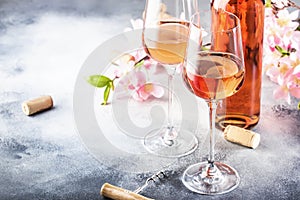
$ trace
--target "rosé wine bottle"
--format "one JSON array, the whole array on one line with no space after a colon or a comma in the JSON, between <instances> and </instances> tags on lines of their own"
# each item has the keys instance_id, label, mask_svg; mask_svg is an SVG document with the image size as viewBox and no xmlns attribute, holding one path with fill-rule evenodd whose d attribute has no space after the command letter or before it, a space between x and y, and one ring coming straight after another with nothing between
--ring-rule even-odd
<instances>
[{"instance_id":1,"label":"ros\u00e9 wine bottle","mask_svg":"<svg viewBox=\"0 0 300 200\"><path fill-rule=\"evenodd\" d=\"M234 125L245 128L251 128L258 123L260 116L261 96L262 68L263 46L264 22L264 0L211 0L211 8L214 12L219 9L223 9L236 15L240 19L242 35L245 69L245 78L244 83L239 92L232 96L223 100L218 108L216 122L219 127L223 129L228 125Z\"/></svg>"}]
</instances>

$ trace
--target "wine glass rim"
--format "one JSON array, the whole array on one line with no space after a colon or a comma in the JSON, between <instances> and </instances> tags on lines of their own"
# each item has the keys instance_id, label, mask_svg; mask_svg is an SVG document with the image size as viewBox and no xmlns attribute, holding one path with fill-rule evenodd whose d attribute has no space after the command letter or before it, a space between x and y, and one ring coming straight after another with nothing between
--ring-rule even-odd
<instances>
[{"instance_id":1,"label":"wine glass rim","mask_svg":"<svg viewBox=\"0 0 300 200\"><path fill-rule=\"evenodd\" d=\"M234 17L236 22L236 23L233 27L225 29L215 31L209 30L210 31L205 30L205 31L210 32L229 32L235 29L239 29L241 28L240 25L240 19L234 14L225 10L221 10L220 8L220 12L221 11L224 13L228 14L230 16ZM195 23L193 23L194 18L202 12L208 13L212 11L210 10L201 10L196 12L191 16L190 21L190 25L195 25ZM204 28L201 25L200 23L200 28Z\"/></svg>"}]
</instances>

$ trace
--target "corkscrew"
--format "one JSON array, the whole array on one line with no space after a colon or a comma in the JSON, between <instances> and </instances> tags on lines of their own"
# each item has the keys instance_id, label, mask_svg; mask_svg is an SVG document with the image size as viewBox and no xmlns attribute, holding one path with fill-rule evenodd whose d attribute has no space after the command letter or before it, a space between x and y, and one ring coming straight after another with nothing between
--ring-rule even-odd
<instances>
[{"instance_id":1,"label":"corkscrew","mask_svg":"<svg viewBox=\"0 0 300 200\"><path fill-rule=\"evenodd\" d=\"M137 193L139 193L149 186L149 184L154 183L160 180L165 177L166 177L165 173L162 171L160 171L158 172L147 179L143 185L139 187L135 190L134 191L130 191L126 189L115 186L108 183L103 184L103 185L101 188L100 193L102 196L110 198L116 200L129 200L133 199L140 200L153 200L153 199L145 197L139 194Z\"/></svg>"}]
</instances>

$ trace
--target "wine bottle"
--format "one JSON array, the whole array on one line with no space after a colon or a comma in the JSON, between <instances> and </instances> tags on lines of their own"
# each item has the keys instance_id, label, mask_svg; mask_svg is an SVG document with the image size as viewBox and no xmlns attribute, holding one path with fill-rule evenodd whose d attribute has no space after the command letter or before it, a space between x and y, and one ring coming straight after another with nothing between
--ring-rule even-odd
<instances>
[{"instance_id":1,"label":"wine bottle","mask_svg":"<svg viewBox=\"0 0 300 200\"><path fill-rule=\"evenodd\" d=\"M217 117L216 122L220 128L224 128L228 125L234 125L249 129L253 127L259 122L261 105L261 93L262 71L263 44L264 24L264 0L211 0L211 8L214 12L219 9L223 9L236 15L240 19L242 35L245 70L245 78L244 83L240 90L234 95L223 100L218 108Z\"/></svg>"}]
</instances>

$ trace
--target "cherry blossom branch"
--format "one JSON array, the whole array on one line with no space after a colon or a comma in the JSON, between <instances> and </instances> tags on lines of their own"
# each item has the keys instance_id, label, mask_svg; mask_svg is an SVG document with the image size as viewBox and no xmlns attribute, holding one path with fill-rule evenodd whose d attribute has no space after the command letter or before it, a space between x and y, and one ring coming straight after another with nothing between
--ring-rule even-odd
<instances>
[{"instance_id":1,"label":"cherry blossom branch","mask_svg":"<svg viewBox=\"0 0 300 200\"><path fill-rule=\"evenodd\" d=\"M283 10L287 8L293 8L300 9L300 6L298 5L294 2L290 0L267 0L266 5L267 7L271 5L274 15L275 14L276 16L279 10Z\"/></svg>"}]
</instances>

